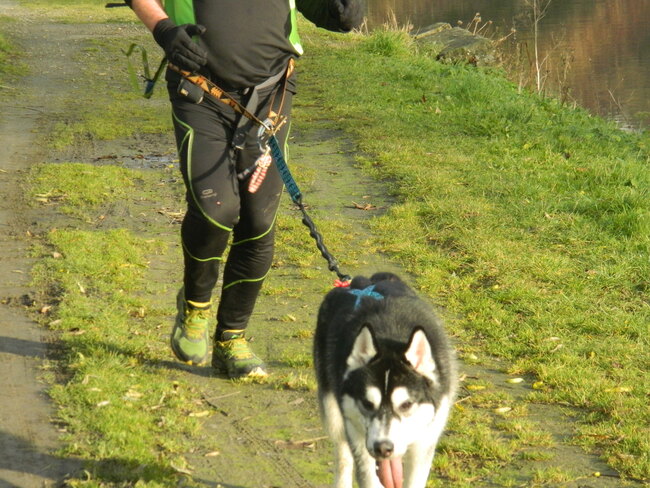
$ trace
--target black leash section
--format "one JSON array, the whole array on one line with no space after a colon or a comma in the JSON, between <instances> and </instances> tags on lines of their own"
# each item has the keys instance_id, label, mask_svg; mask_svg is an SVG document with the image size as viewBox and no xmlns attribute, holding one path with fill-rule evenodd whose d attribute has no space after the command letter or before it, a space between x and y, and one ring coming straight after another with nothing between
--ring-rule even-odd
<instances>
[{"instance_id":1,"label":"black leash section","mask_svg":"<svg viewBox=\"0 0 650 488\"><path fill-rule=\"evenodd\" d=\"M111 8L121 7L125 7L129 6L125 3L114 3L110 2L112 3L107 3L105 6L105 8Z\"/></svg>"},{"instance_id":2,"label":"black leash section","mask_svg":"<svg viewBox=\"0 0 650 488\"><path fill-rule=\"evenodd\" d=\"M339 287L351 281L351 276L343 273L339 270L338 261L334 258L325 245L322 237L315 224L308 214L302 200L302 195L291 173L275 136L273 134L269 139L269 145L271 149L271 154L275 162L277 168L292 200L298 207L302 214L302 223L309 228L310 236L315 240L316 245L322 256L328 263L328 270L335 272L339 279Z\"/></svg>"}]
</instances>

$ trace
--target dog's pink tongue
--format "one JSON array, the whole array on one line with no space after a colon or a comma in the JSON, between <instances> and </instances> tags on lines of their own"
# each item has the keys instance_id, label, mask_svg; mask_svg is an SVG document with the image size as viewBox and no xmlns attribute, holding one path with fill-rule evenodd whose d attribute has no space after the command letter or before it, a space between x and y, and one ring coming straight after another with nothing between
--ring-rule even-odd
<instances>
[{"instance_id":1,"label":"dog's pink tongue","mask_svg":"<svg viewBox=\"0 0 650 488\"><path fill-rule=\"evenodd\" d=\"M402 462L401 458L397 458L393 459L389 459L377 461L377 473L381 483L386 488L402 488L402 483L403 479L402 472Z\"/></svg>"}]
</instances>

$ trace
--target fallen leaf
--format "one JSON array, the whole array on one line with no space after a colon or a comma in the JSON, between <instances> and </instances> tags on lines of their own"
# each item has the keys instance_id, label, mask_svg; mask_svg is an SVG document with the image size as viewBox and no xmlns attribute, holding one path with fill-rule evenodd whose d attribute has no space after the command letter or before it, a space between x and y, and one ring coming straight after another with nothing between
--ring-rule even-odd
<instances>
[{"instance_id":1,"label":"fallen leaf","mask_svg":"<svg viewBox=\"0 0 650 488\"><path fill-rule=\"evenodd\" d=\"M510 407L500 407L494 409L494 412L498 414L504 414L509 412L513 409Z\"/></svg>"},{"instance_id":2,"label":"fallen leaf","mask_svg":"<svg viewBox=\"0 0 650 488\"><path fill-rule=\"evenodd\" d=\"M181 474L192 475L192 471L189 469L181 467L176 466L172 463L170 463L170 465L176 472Z\"/></svg>"},{"instance_id":3,"label":"fallen leaf","mask_svg":"<svg viewBox=\"0 0 650 488\"><path fill-rule=\"evenodd\" d=\"M203 411L197 412L193 412L189 414L190 417L194 417L198 418L207 417L210 413L210 411L209 410L205 410Z\"/></svg>"},{"instance_id":4,"label":"fallen leaf","mask_svg":"<svg viewBox=\"0 0 650 488\"><path fill-rule=\"evenodd\" d=\"M276 440L274 443L277 447L287 449L313 449L317 441L323 440L329 438L326 436L316 438L296 441L290 440L286 441L282 440Z\"/></svg>"},{"instance_id":5,"label":"fallen leaf","mask_svg":"<svg viewBox=\"0 0 650 488\"><path fill-rule=\"evenodd\" d=\"M185 214L181 211L173 211L167 208L163 208L158 210L158 213L169 218L170 218L170 223L175 224L173 223L178 223L182 222L183 219Z\"/></svg>"},{"instance_id":6,"label":"fallen leaf","mask_svg":"<svg viewBox=\"0 0 650 488\"><path fill-rule=\"evenodd\" d=\"M605 390L605 392L612 393L628 393L632 391L632 388L623 386L619 386L621 387L610 388Z\"/></svg>"},{"instance_id":7,"label":"fallen leaf","mask_svg":"<svg viewBox=\"0 0 650 488\"><path fill-rule=\"evenodd\" d=\"M353 204L353 208L359 209L364 211L373 210L377 209L378 208L374 205L369 203L362 203L352 202Z\"/></svg>"},{"instance_id":8,"label":"fallen leaf","mask_svg":"<svg viewBox=\"0 0 650 488\"><path fill-rule=\"evenodd\" d=\"M140 392L136 390L130 390L125 394L124 398L130 400L135 400L143 397L143 393Z\"/></svg>"}]
</instances>

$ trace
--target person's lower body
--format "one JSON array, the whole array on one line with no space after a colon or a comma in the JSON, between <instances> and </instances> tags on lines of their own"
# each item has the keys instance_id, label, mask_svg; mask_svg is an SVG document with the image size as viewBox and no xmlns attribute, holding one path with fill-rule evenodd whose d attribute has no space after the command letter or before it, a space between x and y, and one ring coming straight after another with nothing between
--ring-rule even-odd
<instances>
[{"instance_id":1,"label":"person's lower body","mask_svg":"<svg viewBox=\"0 0 650 488\"><path fill-rule=\"evenodd\" d=\"M172 103L175 133L186 190L187 210L181 229L184 263L183 286L178 298L178 312L171 339L173 353L181 360L193 364L203 364L210 354L207 333L211 316L213 292L223 266L223 283L216 313L217 324L214 338L212 366L232 377L266 374L265 365L251 350L244 335L265 278L271 267L274 250L274 224L283 184L275 165L270 166L260 187L253 192L249 191L247 179L240 181L237 175L252 167L261 153L257 137L257 126L252 126L239 150L231 145L239 117L231 108L206 96L201 104L195 104L176 93L175 84L170 81L169 88ZM259 91L259 104L255 114L264 120L273 104L275 88ZM287 122L276 135L282 148L286 142L289 127ZM283 115L289 115L292 94L287 91L282 108ZM224 254L232 236L232 243L224 263Z\"/></svg>"}]
</instances>

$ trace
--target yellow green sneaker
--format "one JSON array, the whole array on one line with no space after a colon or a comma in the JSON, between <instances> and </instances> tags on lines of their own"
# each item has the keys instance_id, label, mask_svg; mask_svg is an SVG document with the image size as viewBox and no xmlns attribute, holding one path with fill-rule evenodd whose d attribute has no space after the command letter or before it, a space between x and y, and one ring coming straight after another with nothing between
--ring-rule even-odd
<instances>
[{"instance_id":1,"label":"yellow green sneaker","mask_svg":"<svg viewBox=\"0 0 650 488\"><path fill-rule=\"evenodd\" d=\"M268 376L264 362L253 353L247 340L244 336L244 330L227 330L220 334L219 340L215 340L213 349L212 362L212 366L219 372L227 374L231 378L239 378L247 376L253 376L264 377Z\"/></svg>"},{"instance_id":2,"label":"yellow green sneaker","mask_svg":"<svg viewBox=\"0 0 650 488\"><path fill-rule=\"evenodd\" d=\"M177 296L177 305L178 311L170 339L172 351L179 360L189 364L198 365L205 363L209 353L209 339L208 328L210 316L210 303L204 304L196 304L186 301L184 297L184 292L182 287Z\"/></svg>"}]
</instances>

